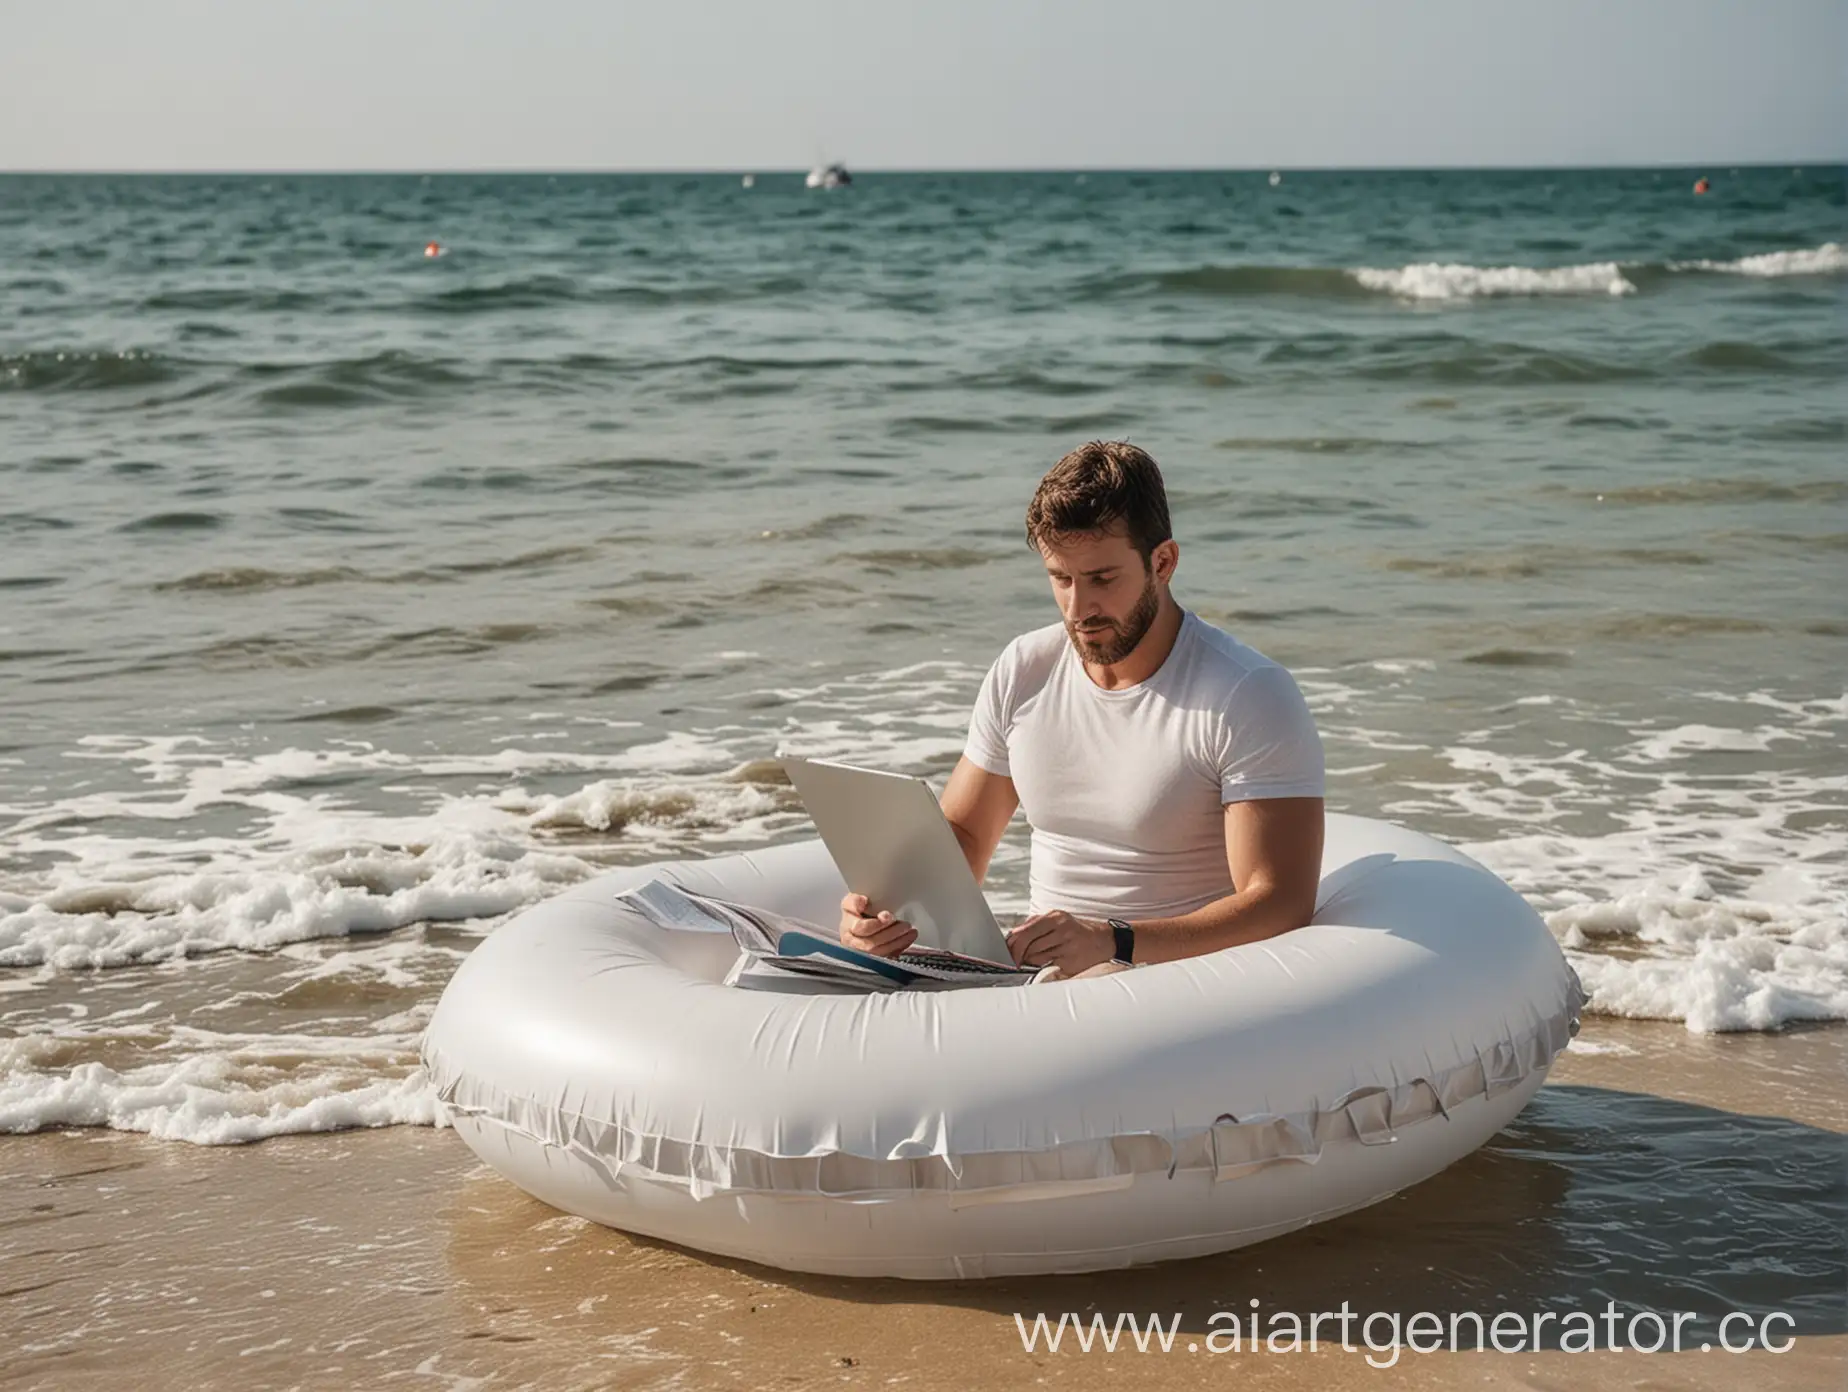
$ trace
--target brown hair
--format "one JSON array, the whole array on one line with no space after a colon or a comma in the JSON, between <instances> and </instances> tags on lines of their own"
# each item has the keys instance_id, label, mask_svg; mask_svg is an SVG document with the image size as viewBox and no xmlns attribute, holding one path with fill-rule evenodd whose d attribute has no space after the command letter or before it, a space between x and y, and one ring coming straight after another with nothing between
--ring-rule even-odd
<instances>
[{"instance_id":1,"label":"brown hair","mask_svg":"<svg viewBox=\"0 0 1848 1392\"><path fill-rule=\"evenodd\" d=\"M1169 510L1161 473L1155 461L1145 451L1126 442L1091 441L1066 454L1040 481L1026 513L1026 542L1037 551L1048 538L1063 534L1102 534L1121 521L1129 539L1147 563L1154 548L1172 537Z\"/></svg>"}]
</instances>

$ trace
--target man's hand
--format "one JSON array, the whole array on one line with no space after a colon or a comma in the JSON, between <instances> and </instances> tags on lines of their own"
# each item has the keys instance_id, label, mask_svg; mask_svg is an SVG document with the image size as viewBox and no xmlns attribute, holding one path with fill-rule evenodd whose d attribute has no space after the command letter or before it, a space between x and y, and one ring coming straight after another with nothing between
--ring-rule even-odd
<instances>
[{"instance_id":1,"label":"man's hand","mask_svg":"<svg viewBox=\"0 0 1848 1392\"><path fill-rule=\"evenodd\" d=\"M911 947L916 942L917 932L907 921L896 919L888 910L870 915L868 898L862 894L850 893L841 900L840 938L844 945L880 956L893 957Z\"/></svg>"},{"instance_id":2,"label":"man's hand","mask_svg":"<svg viewBox=\"0 0 1848 1392\"><path fill-rule=\"evenodd\" d=\"M1057 965L1062 976L1072 977L1085 970L1111 960L1115 951L1115 935L1108 925L1100 921L1079 918L1063 910L1051 910L1029 917L1007 933L1008 946L1016 964L1038 966Z\"/></svg>"}]
</instances>

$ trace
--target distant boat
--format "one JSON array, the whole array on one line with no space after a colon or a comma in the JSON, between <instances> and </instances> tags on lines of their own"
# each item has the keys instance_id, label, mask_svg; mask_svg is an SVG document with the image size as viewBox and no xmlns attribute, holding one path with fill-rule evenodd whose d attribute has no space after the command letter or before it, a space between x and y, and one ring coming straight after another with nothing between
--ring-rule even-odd
<instances>
[{"instance_id":1,"label":"distant boat","mask_svg":"<svg viewBox=\"0 0 1848 1392\"><path fill-rule=\"evenodd\" d=\"M1280 185L1282 181L1282 176L1280 172L1272 171L1268 177L1269 184L1273 187Z\"/></svg>"},{"instance_id":2,"label":"distant boat","mask_svg":"<svg viewBox=\"0 0 1848 1392\"><path fill-rule=\"evenodd\" d=\"M754 187L755 181L755 176L751 174L747 174L742 177L741 183L743 188L749 189Z\"/></svg>"},{"instance_id":3,"label":"distant boat","mask_svg":"<svg viewBox=\"0 0 1848 1392\"><path fill-rule=\"evenodd\" d=\"M836 162L825 166L819 166L811 170L806 177L806 186L810 188L835 188L851 184L852 177L844 164Z\"/></svg>"}]
</instances>

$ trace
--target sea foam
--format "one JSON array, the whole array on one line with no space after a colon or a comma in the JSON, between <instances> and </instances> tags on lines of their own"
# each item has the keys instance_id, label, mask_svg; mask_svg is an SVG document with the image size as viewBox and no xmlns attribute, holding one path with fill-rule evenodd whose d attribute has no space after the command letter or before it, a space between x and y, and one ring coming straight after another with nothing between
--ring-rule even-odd
<instances>
[{"instance_id":1,"label":"sea foam","mask_svg":"<svg viewBox=\"0 0 1848 1392\"><path fill-rule=\"evenodd\" d=\"M1552 268L1514 266L1484 267L1462 264L1421 263L1394 268L1358 268L1351 273L1364 288L1404 299L1434 301L1492 297L1605 294L1613 297L1634 294L1637 288L1614 262L1600 262Z\"/></svg>"},{"instance_id":2,"label":"sea foam","mask_svg":"<svg viewBox=\"0 0 1848 1392\"><path fill-rule=\"evenodd\" d=\"M619 832L632 855L690 849L695 841L725 827L748 838L757 816L778 810L779 800L763 789L713 780L675 781L652 787L632 781L597 780L568 795L534 795L517 786L492 793L444 798L425 815L391 818L315 805L299 806L276 794L264 825L243 845L211 843L206 865L196 863L204 846L98 832L32 843L67 855L36 893L0 892L0 967L102 968L128 966L225 950L264 951L315 939L387 932L421 922L495 920L602 869L602 861L545 841L546 831Z\"/></svg>"},{"instance_id":3,"label":"sea foam","mask_svg":"<svg viewBox=\"0 0 1848 1392\"><path fill-rule=\"evenodd\" d=\"M0 878L0 968L94 969L132 966L223 951L271 951L295 943L397 930L417 923L493 921L616 863L712 853L776 840L807 825L793 790L755 774L775 732L735 725L676 731L611 752L525 747L412 755L354 740L316 749L238 750L190 736L89 736L75 752L98 770L91 787L0 810L10 855L46 868ZM814 712L798 739L803 751L899 768L952 758L961 745L962 703L979 672L934 662L801 694ZM341 798L321 785L363 780L421 804L393 814ZM890 686L938 707L895 720L885 713ZM228 812L243 822L236 834L222 829Z\"/></svg>"},{"instance_id":4,"label":"sea foam","mask_svg":"<svg viewBox=\"0 0 1848 1392\"><path fill-rule=\"evenodd\" d=\"M278 1038L256 1045L232 1040L219 1049L200 1048L176 1058L119 1069L94 1061L55 1071L33 1067L47 1042L41 1035L0 1042L0 1132L22 1133L55 1127L101 1127L205 1145L238 1144L280 1135L399 1124L442 1125L445 1121L433 1087L416 1062L414 1044L400 1039L383 1051L378 1039ZM320 1067L301 1067L304 1051L324 1061Z\"/></svg>"},{"instance_id":5,"label":"sea foam","mask_svg":"<svg viewBox=\"0 0 1848 1392\"><path fill-rule=\"evenodd\" d=\"M1774 251L1727 260L1697 259L1659 263L1606 261L1555 267L1496 266L1427 262L1391 268L1358 267L1349 273L1362 288L1407 300L1442 301L1502 297L1609 295L1619 297L1635 294L1639 288L1634 278L1648 272L1701 272L1765 278L1840 274L1848 270L1848 249L1832 241L1816 247Z\"/></svg>"},{"instance_id":6,"label":"sea foam","mask_svg":"<svg viewBox=\"0 0 1848 1392\"><path fill-rule=\"evenodd\" d=\"M1724 261L1704 259L1670 263L1671 270L1692 270L1757 277L1777 277L1840 274L1848 271L1848 249L1837 243L1831 242L1814 248L1776 251Z\"/></svg>"},{"instance_id":7,"label":"sea foam","mask_svg":"<svg viewBox=\"0 0 1848 1392\"><path fill-rule=\"evenodd\" d=\"M1477 776L1449 796L1467 800L1474 814L1506 823L1505 834L1463 847L1522 891L1541 913L1590 991L1592 1013L1682 1022L1692 1032L1772 1030L1797 1021L1848 1019L1848 878L1842 822L1848 780L1803 752L1834 748L1844 722L1842 701L1787 702L1761 693L1742 698L1703 692L1701 698L1744 717L1731 724L1706 722L1632 731L1628 742L1597 758L1584 749L1546 758L1513 756L1465 746L1444 751L1454 767ZM1771 751L1790 751L1772 766Z\"/></svg>"}]
</instances>

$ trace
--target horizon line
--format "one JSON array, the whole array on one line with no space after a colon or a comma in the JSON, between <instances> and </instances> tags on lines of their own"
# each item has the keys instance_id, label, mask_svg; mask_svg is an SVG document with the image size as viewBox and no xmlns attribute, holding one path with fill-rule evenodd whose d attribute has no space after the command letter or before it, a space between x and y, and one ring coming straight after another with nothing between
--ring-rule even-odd
<instances>
[{"instance_id":1,"label":"horizon line","mask_svg":"<svg viewBox=\"0 0 1848 1392\"><path fill-rule=\"evenodd\" d=\"M1848 154L1812 158L1689 161L1683 160L1580 164L1552 163L1512 164L1441 163L1415 164L1092 165L984 165L980 166L876 165L854 167L855 175L1070 174L1265 174L1271 172L1322 173L1426 173L1449 172L1504 173L1536 172L1675 171L1828 167L1848 166ZM683 176L804 175L809 169L801 166L750 166L744 164L725 166L483 166L111 167L0 167L0 177L32 176L45 177L289 177L537 175Z\"/></svg>"}]
</instances>

